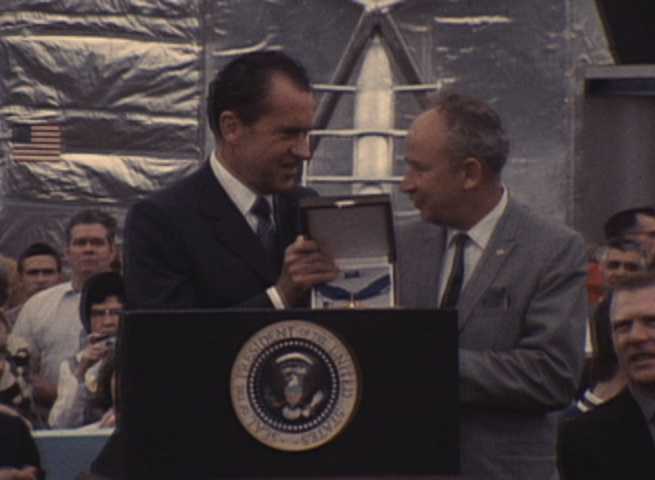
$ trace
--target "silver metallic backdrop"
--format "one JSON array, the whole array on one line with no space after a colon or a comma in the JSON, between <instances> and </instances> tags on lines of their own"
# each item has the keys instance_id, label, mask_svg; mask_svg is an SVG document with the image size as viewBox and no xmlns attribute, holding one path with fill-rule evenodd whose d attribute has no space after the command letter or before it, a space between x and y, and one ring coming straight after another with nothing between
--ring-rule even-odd
<instances>
[{"instance_id":1,"label":"silver metallic backdrop","mask_svg":"<svg viewBox=\"0 0 655 480\"><path fill-rule=\"evenodd\" d=\"M210 153L213 144L206 128L204 105L206 86L216 70L238 54L259 49L282 49L306 64L322 100L314 140L318 148L306 174L306 181L325 194L378 191L390 191L399 217L412 212L410 203L396 188L403 173L404 135L428 91L448 87L487 99L501 112L514 143L504 179L513 193L536 209L563 221L571 221L572 213L579 65L611 62L593 0L516 1L512 0L368 0L2 0L0 4L0 252L16 256L30 241L45 240L62 247L65 221L80 207L105 206L122 221L127 208L134 200L193 171ZM38 138L34 124L58 130L61 145L49 161L37 161L17 148Z\"/></svg>"}]
</instances>

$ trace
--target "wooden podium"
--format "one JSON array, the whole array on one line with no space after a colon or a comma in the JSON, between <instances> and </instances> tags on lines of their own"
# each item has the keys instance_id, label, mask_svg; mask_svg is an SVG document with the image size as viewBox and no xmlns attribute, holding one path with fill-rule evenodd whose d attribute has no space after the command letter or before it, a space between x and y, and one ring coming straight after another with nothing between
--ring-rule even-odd
<instances>
[{"instance_id":1,"label":"wooden podium","mask_svg":"<svg viewBox=\"0 0 655 480\"><path fill-rule=\"evenodd\" d=\"M390 309L346 310L243 311L128 311L121 326L121 435L125 440L125 457L129 478L247 478L421 476L456 473L459 469L459 435L456 313L449 311ZM234 366L238 358L260 364L268 357L254 347L275 342L274 334L262 339L258 336L265 328L298 321L327 331L346 346L356 366L358 401L349 420L336 435L320 445L307 449L300 443L295 451L271 447L248 430L235 408L235 379L244 368ZM350 387L337 381L342 369L324 375L335 385L321 388L311 404L326 405L332 390L343 395ZM289 423L312 419L309 410L295 409ZM302 352L290 354L283 352L270 363L276 366L288 358L303 357ZM264 440L275 443L283 436L268 432ZM284 391L293 404L292 386ZM273 395L267 390L258 397L267 399ZM324 343L328 357L334 348Z\"/></svg>"}]
</instances>

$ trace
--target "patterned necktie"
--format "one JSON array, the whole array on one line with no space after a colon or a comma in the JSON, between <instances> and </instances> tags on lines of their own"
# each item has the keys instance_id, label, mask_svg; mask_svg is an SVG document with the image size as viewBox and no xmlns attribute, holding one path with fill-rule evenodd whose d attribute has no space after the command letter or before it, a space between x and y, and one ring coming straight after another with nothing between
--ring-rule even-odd
<instances>
[{"instance_id":1,"label":"patterned necktie","mask_svg":"<svg viewBox=\"0 0 655 480\"><path fill-rule=\"evenodd\" d=\"M461 291L464 275L464 250L466 243L469 238L466 233L458 233L453 238L453 242L455 246L455 250L451 269L443 295L440 308L455 308Z\"/></svg>"},{"instance_id":2,"label":"patterned necktie","mask_svg":"<svg viewBox=\"0 0 655 480\"><path fill-rule=\"evenodd\" d=\"M257 222L256 233L267 252L270 259L273 260L275 257L275 230L271 218L271 209L269 204L264 197L259 196L251 208L251 212L257 217Z\"/></svg>"}]
</instances>

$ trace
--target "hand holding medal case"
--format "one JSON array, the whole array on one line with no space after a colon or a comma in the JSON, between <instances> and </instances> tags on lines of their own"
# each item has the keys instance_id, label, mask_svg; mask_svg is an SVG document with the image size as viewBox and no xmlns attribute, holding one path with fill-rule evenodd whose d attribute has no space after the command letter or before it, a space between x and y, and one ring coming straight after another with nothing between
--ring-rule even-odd
<instances>
[{"instance_id":1,"label":"hand holding medal case","mask_svg":"<svg viewBox=\"0 0 655 480\"><path fill-rule=\"evenodd\" d=\"M317 241L322 251L334 258L340 270L339 276L334 281L315 287L311 293L311 305L312 309L337 308L388 308L396 306L395 277L395 249L391 203L388 194L364 195L303 198L300 204L303 231L307 237Z\"/></svg>"}]
</instances>

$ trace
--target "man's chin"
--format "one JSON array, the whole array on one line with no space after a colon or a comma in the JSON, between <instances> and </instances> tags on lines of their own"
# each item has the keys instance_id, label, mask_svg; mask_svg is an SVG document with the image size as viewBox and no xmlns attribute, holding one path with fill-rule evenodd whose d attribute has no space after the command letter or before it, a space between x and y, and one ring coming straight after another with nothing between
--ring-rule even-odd
<instances>
[{"instance_id":1,"label":"man's chin","mask_svg":"<svg viewBox=\"0 0 655 480\"><path fill-rule=\"evenodd\" d=\"M426 209L420 209L419 207L419 212L421 216L422 219L426 222L435 224L439 225L443 225L443 222L429 211Z\"/></svg>"},{"instance_id":2,"label":"man's chin","mask_svg":"<svg viewBox=\"0 0 655 480\"><path fill-rule=\"evenodd\" d=\"M111 267L107 266L106 268L102 266L98 265L97 265L93 268L86 268L81 270L79 276L85 279L87 279L99 273L109 271Z\"/></svg>"},{"instance_id":3,"label":"man's chin","mask_svg":"<svg viewBox=\"0 0 655 480\"><path fill-rule=\"evenodd\" d=\"M275 193L286 193L294 190L298 187L299 183L298 179L294 177L295 178L287 178L280 181L276 183L275 188Z\"/></svg>"},{"instance_id":4,"label":"man's chin","mask_svg":"<svg viewBox=\"0 0 655 480\"><path fill-rule=\"evenodd\" d=\"M643 360L630 362L628 366L628 373L636 384L643 385L648 385L652 387L655 383L655 360L652 358Z\"/></svg>"}]
</instances>

